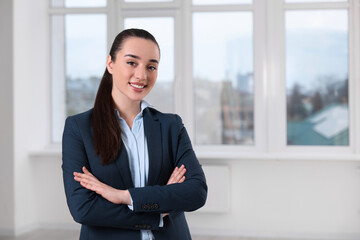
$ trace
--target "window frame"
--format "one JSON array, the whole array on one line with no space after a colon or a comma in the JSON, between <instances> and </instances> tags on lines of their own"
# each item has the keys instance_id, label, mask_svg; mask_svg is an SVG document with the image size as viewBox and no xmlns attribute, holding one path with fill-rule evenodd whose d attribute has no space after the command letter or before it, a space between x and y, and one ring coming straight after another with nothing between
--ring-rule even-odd
<instances>
[{"instance_id":1,"label":"window frame","mask_svg":"<svg viewBox=\"0 0 360 240\"><path fill-rule=\"evenodd\" d=\"M211 158L238 158L242 156L255 155L258 153L265 152L267 135L265 118L266 114L266 101L264 93L265 83L262 79L266 78L263 70L265 66L266 57L266 53L265 18L265 7L266 0L256 0L252 4L230 5L191 5L191 19L194 12L251 12L253 21L253 52L254 56L253 60L254 72L254 145L202 145L194 144L194 147L199 157L208 159ZM191 136L194 136L195 130L194 107L188 113L191 120ZM191 106L194 105L194 93L192 93L191 100ZM188 67L191 69L191 80L193 80L192 65ZM192 32L192 27L190 31L190 35ZM191 43L191 50L192 48L192 41Z\"/></svg>"},{"instance_id":2,"label":"window frame","mask_svg":"<svg viewBox=\"0 0 360 240\"><path fill-rule=\"evenodd\" d=\"M53 148L62 143L54 142L53 129L54 121L56 121L58 126L62 126L65 121L66 117L66 65L65 61L66 57L65 52L66 45L65 38L65 16L73 14L105 14L107 21L107 45L109 46L110 31L111 27L109 23L111 15L110 12L109 0L108 1L108 6L106 7L73 8L57 7L51 8L49 9L50 35L49 37L50 41L50 47L49 51L50 57L50 92L53 93L54 87L56 85L58 89L65 90L57 95L60 97L55 103L51 93L50 100L50 107L49 111L50 113L49 122L50 120L49 128L50 126L48 139L50 148ZM63 16L63 22L61 32L57 32L59 39L58 41L63 43L58 50L61 54L61 59L56 61L57 65L54 67L54 58L52 54L53 35L52 22L52 16ZM58 105L63 112L64 113L56 113L54 117L53 106ZM54 74L54 68L56 68L57 73L62 71L61 77ZM55 78L59 81L54 84L54 78ZM61 131L62 133L62 129L57 131Z\"/></svg>"},{"instance_id":3,"label":"window frame","mask_svg":"<svg viewBox=\"0 0 360 240\"><path fill-rule=\"evenodd\" d=\"M254 91L254 145L249 146L239 145L201 145L193 144L199 158L208 159L299 159L343 159L347 160L360 159L360 109L358 109L360 97L355 94L360 91L360 85L357 81L360 77L360 71L356 66L360 66L360 0L350 0L346 2L298 3L287 3L283 0L253 0L253 4L227 5L192 5L192 0L174 0L170 2L144 3L130 3L123 0L107 0L107 7L75 8L49 8L49 15L81 14L98 13L107 14L107 25L108 50L117 33L122 30L125 17L148 17L165 16L174 18L174 57L174 111L181 116L192 140L195 132L193 79L192 32L192 17L194 12L220 12L251 11L253 15ZM286 146L286 107L285 52L285 11L292 10L306 10L309 9L348 9L349 67L349 130L349 146ZM51 118L53 117L53 112L50 108Z\"/></svg>"},{"instance_id":4,"label":"window frame","mask_svg":"<svg viewBox=\"0 0 360 240\"><path fill-rule=\"evenodd\" d=\"M271 136L276 136L276 131L280 129L280 134L277 134L279 137L274 139L275 141L268 140L270 144L269 149L272 149L276 152L287 154L314 155L327 156L343 154L349 154L358 153L357 147L359 139L355 139L354 133L353 129L357 128L355 119L359 114L355 107L355 87L349 87L349 146L303 146L287 145L286 134L287 119L286 112L286 99L285 56L286 56L285 49L286 42L285 35L285 12L293 10L329 10L344 9L348 11L348 36L349 42L348 46L349 50L349 63L348 67L349 77L349 86L353 86L356 78L356 74L352 66L356 66L355 62L355 56L359 53L350 50L354 48L353 35L355 31L352 19L353 14L359 15L359 12L353 12L352 2L330 3L282 3L282 0L273 0L277 2L277 12L275 9L272 13L278 12L277 13L276 23L274 25L274 33L277 37L276 41L272 43L273 47L277 44L283 47L278 48L280 54L272 53L268 54L278 58L274 61L280 63L278 67L274 66L271 71L277 72L270 84L272 85L272 91L278 95L274 97L271 108L274 112L278 102L282 102L281 108L277 109L280 113L275 121L276 116L271 116L275 119L270 123L274 126L267 125ZM280 79L277 83L273 79Z\"/></svg>"}]
</instances>

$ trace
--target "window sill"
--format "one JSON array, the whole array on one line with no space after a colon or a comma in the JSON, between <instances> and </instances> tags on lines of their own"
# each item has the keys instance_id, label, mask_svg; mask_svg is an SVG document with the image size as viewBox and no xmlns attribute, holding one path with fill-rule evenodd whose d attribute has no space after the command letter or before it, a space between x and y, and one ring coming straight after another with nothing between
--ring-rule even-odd
<instances>
[{"instance_id":1,"label":"window sill","mask_svg":"<svg viewBox=\"0 0 360 240\"><path fill-rule=\"evenodd\" d=\"M61 152L61 145L51 145L53 146L49 146L43 149L37 150L33 150L29 152L29 157L32 158L61 158L62 153Z\"/></svg>"},{"instance_id":2,"label":"window sill","mask_svg":"<svg viewBox=\"0 0 360 240\"><path fill-rule=\"evenodd\" d=\"M197 151L196 154L199 159L210 160L270 160L280 160L278 161L284 160L288 161L289 160L309 160L332 161L360 161L360 154L348 154L350 153L342 154L333 154L319 153L315 154L309 153L250 153L228 152L222 152L218 151L218 152L213 151L211 152Z\"/></svg>"},{"instance_id":3,"label":"window sill","mask_svg":"<svg viewBox=\"0 0 360 240\"><path fill-rule=\"evenodd\" d=\"M309 160L332 161L351 161L360 162L360 154L346 153L336 153L338 154L330 153L288 153L290 152L282 153L250 153L234 151L205 151L199 150L195 152L197 156L200 160L206 160L213 161L218 160L222 161L223 160L263 160L291 160ZM61 145L57 146L54 146L40 150L33 151L29 152L29 158L52 158L61 159Z\"/></svg>"}]
</instances>

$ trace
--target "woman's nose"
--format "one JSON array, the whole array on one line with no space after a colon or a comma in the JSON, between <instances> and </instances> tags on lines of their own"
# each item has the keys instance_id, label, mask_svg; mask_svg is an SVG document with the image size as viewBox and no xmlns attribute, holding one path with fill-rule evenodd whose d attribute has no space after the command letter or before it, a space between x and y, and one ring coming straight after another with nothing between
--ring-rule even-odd
<instances>
[{"instance_id":1,"label":"woman's nose","mask_svg":"<svg viewBox=\"0 0 360 240\"><path fill-rule=\"evenodd\" d=\"M146 69L141 67L138 67L135 72L135 75L136 79L142 80L146 80Z\"/></svg>"}]
</instances>

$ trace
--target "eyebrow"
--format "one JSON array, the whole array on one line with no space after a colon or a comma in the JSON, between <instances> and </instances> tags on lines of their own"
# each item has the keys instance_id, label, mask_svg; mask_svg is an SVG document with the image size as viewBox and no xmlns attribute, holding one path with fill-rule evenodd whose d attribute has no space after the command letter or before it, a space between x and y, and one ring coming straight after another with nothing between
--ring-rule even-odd
<instances>
[{"instance_id":1,"label":"eyebrow","mask_svg":"<svg viewBox=\"0 0 360 240\"><path fill-rule=\"evenodd\" d=\"M133 58L138 59L140 60L141 58L139 56L131 54L127 54L123 57L129 57ZM150 62L159 63L159 61L155 59L151 59L149 60Z\"/></svg>"}]
</instances>

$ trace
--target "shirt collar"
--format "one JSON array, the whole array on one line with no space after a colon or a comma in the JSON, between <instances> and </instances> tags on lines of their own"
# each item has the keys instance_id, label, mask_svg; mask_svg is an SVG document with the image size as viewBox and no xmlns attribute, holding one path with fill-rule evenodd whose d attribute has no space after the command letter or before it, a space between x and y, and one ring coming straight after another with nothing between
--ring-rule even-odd
<instances>
[{"instance_id":1,"label":"shirt collar","mask_svg":"<svg viewBox=\"0 0 360 240\"><path fill-rule=\"evenodd\" d=\"M144 100L142 100L141 103L141 113L140 111L141 115L142 117L143 115L143 110L148 107L152 107L152 105L146 101Z\"/></svg>"}]
</instances>

